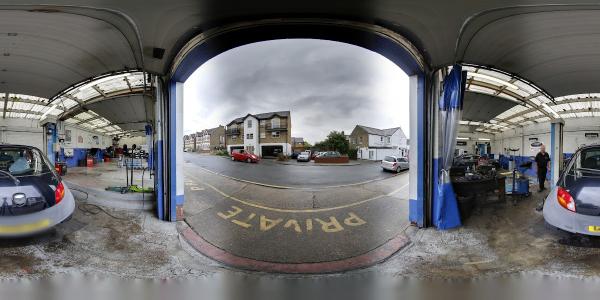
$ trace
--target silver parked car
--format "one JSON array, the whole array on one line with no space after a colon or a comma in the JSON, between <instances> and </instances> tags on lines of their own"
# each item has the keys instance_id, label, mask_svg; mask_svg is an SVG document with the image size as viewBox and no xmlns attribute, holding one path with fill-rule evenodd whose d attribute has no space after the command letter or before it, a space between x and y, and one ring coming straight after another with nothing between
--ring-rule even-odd
<instances>
[{"instance_id":1,"label":"silver parked car","mask_svg":"<svg viewBox=\"0 0 600 300\"><path fill-rule=\"evenodd\" d=\"M303 151L305 152L301 152L297 157L297 161L300 162L308 162L310 161L311 153L310 151Z\"/></svg>"},{"instance_id":2,"label":"silver parked car","mask_svg":"<svg viewBox=\"0 0 600 300\"><path fill-rule=\"evenodd\" d=\"M407 159L405 158L400 157L396 156L387 156L381 161L381 166L384 171L391 171L399 173L403 170L405 170L409 169L409 163Z\"/></svg>"},{"instance_id":3,"label":"silver parked car","mask_svg":"<svg viewBox=\"0 0 600 300\"><path fill-rule=\"evenodd\" d=\"M35 147L11 145L0 145L0 237L12 237L25 236L44 231L68 219L73 214L75 207L74 199L70 191L53 168L44 154Z\"/></svg>"},{"instance_id":4,"label":"silver parked car","mask_svg":"<svg viewBox=\"0 0 600 300\"><path fill-rule=\"evenodd\" d=\"M600 236L600 145L582 147L573 155L572 159L568 162L564 172L561 175L556 185L547 197L544 204L543 211L543 215L546 222L553 226L572 233Z\"/></svg>"}]
</instances>

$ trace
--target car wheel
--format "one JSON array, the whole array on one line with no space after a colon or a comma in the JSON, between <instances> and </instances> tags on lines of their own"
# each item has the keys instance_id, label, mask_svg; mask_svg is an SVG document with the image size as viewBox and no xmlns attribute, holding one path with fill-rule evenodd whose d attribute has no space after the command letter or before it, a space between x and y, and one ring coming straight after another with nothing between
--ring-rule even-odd
<instances>
[{"instance_id":1,"label":"car wheel","mask_svg":"<svg viewBox=\"0 0 600 300\"><path fill-rule=\"evenodd\" d=\"M247 163L251 163L252 161L249 157L246 161Z\"/></svg>"},{"instance_id":2,"label":"car wheel","mask_svg":"<svg viewBox=\"0 0 600 300\"><path fill-rule=\"evenodd\" d=\"M396 170L397 173L400 173L402 170L400 166L398 166Z\"/></svg>"},{"instance_id":3,"label":"car wheel","mask_svg":"<svg viewBox=\"0 0 600 300\"><path fill-rule=\"evenodd\" d=\"M234 161L235 161L235 159L232 155L231 160Z\"/></svg>"}]
</instances>

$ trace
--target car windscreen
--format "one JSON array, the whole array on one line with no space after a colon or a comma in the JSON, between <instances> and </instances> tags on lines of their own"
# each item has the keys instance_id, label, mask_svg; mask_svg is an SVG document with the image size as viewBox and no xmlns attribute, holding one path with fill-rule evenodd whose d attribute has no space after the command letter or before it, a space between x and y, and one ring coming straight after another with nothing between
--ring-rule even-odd
<instances>
[{"instance_id":1,"label":"car windscreen","mask_svg":"<svg viewBox=\"0 0 600 300\"><path fill-rule=\"evenodd\" d=\"M388 156L387 155L384 159L384 161L391 162L396 162L395 158Z\"/></svg>"},{"instance_id":2,"label":"car windscreen","mask_svg":"<svg viewBox=\"0 0 600 300\"><path fill-rule=\"evenodd\" d=\"M0 170L6 172L15 177L43 175L42 174L52 173L52 169L42 153L38 150L32 148L20 147L16 147L14 148L0 148Z\"/></svg>"}]
</instances>

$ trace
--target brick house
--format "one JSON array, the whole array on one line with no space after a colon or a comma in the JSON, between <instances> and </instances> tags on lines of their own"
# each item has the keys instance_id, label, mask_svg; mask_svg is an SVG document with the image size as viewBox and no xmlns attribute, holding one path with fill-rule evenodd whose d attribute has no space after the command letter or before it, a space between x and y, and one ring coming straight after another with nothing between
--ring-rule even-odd
<instances>
[{"instance_id":1,"label":"brick house","mask_svg":"<svg viewBox=\"0 0 600 300\"><path fill-rule=\"evenodd\" d=\"M361 159L376 160L382 160L385 156L396 155L394 156L407 157L408 155L408 140L402 129L400 127L385 129L379 129L360 125L356 125L349 137L350 146L357 149L357 158Z\"/></svg>"},{"instance_id":2,"label":"brick house","mask_svg":"<svg viewBox=\"0 0 600 300\"><path fill-rule=\"evenodd\" d=\"M275 156L279 153L283 153L287 155L291 154L292 150L291 123L291 115L289 111L281 111L277 112L273 112L257 114L249 114L243 117L238 118L228 123L225 130L227 150L230 152L235 149L243 149L256 154L262 157L269 156Z\"/></svg>"},{"instance_id":3,"label":"brick house","mask_svg":"<svg viewBox=\"0 0 600 300\"><path fill-rule=\"evenodd\" d=\"M191 134L187 135L184 135L183 139L184 141L184 149L187 151L195 151L195 134Z\"/></svg>"},{"instance_id":4,"label":"brick house","mask_svg":"<svg viewBox=\"0 0 600 300\"><path fill-rule=\"evenodd\" d=\"M221 125L214 128L202 130L196 134L195 148L197 152L209 153L224 149L225 149L225 127Z\"/></svg>"},{"instance_id":5,"label":"brick house","mask_svg":"<svg viewBox=\"0 0 600 300\"><path fill-rule=\"evenodd\" d=\"M306 145L304 139L301 137L292 137L292 152L301 152L306 150Z\"/></svg>"}]
</instances>

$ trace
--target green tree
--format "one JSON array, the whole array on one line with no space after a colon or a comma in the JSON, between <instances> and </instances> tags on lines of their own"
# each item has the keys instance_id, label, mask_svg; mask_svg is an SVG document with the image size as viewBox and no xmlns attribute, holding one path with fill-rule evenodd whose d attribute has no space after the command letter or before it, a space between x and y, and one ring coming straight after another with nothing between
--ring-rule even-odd
<instances>
[{"instance_id":1,"label":"green tree","mask_svg":"<svg viewBox=\"0 0 600 300\"><path fill-rule=\"evenodd\" d=\"M349 154L349 143L343 131L340 132L336 131L331 131L325 140L321 142L315 144L316 147L321 148L321 150L337 151L343 154Z\"/></svg>"}]
</instances>

